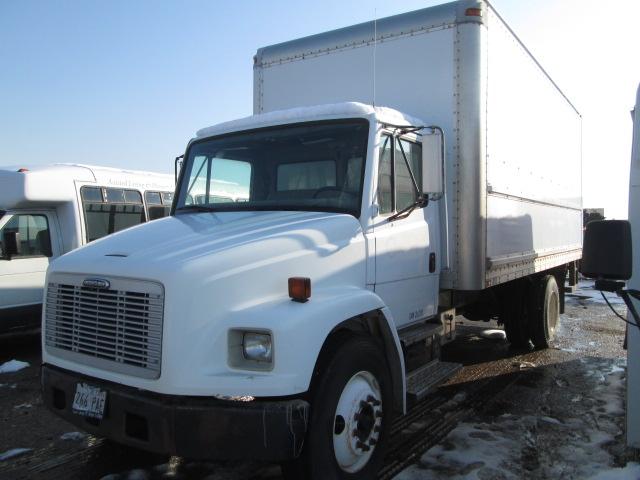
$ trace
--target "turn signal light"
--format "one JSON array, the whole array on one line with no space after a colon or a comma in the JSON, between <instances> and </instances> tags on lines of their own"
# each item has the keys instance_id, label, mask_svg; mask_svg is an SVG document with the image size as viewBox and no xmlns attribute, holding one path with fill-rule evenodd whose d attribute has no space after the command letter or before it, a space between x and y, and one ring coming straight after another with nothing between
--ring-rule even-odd
<instances>
[{"instance_id":1,"label":"turn signal light","mask_svg":"<svg viewBox=\"0 0 640 480\"><path fill-rule=\"evenodd\" d=\"M481 17L482 15L482 9L480 8L468 8L467 10L466 8L465 15L468 16L472 16Z\"/></svg>"},{"instance_id":2,"label":"turn signal light","mask_svg":"<svg viewBox=\"0 0 640 480\"><path fill-rule=\"evenodd\" d=\"M288 280L288 289L290 298L294 301L304 303L310 298L311 294L311 282L310 278L306 277L290 277Z\"/></svg>"}]
</instances>

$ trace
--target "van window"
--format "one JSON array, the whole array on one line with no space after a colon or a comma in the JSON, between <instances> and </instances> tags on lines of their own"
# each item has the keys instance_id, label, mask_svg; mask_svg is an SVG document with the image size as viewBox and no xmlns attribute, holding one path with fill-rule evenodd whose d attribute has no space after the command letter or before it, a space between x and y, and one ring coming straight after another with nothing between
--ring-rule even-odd
<instances>
[{"instance_id":1,"label":"van window","mask_svg":"<svg viewBox=\"0 0 640 480\"><path fill-rule=\"evenodd\" d=\"M86 192L86 190L102 190L94 187L82 187L81 192L85 220L87 241L90 242L110 234L145 222L146 218L139 191L108 188L103 189L105 194L100 198L92 191Z\"/></svg>"},{"instance_id":2,"label":"van window","mask_svg":"<svg viewBox=\"0 0 640 480\"><path fill-rule=\"evenodd\" d=\"M170 212L173 196L173 192L163 192L145 191L145 200L147 204L148 218L150 221L168 216Z\"/></svg>"},{"instance_id":3,"label":"van window","mask_svg":"<svg viewBox=\"0 0 640 480\"><path fill-rule=\"evenodd\" d=\"M149 191L145 192L145 199L148 205L161 205L162 203L160 192L154 192Z\"/></svg>"},{"instance_id":4,"label":"van window","mask_svg":"<svg viewBox=\"0 0 640 480\"><path fill-rule=\"evenodd\" d=\"M173 201L173 192L162 192L162 203L166 205L171 205Z\"/></svg>"},{"instance_id":5,"label":"van window","mask_svg":"<svg viewBox=\"0 0 640 480\"><path fill-rule=\"evenodd\" d=\"M10 218L0 231L0 245L5 232L17 232L20 237L21 251L20 255L16 255L12 258L29 257L51 257L52 253L49 227L46 215L18 214Z\"/></svg>"},{"instance_id":6,"label":"van window","mask_svg":"<svg viewBox=\"0 0 640 480\"><path fill-rule=\"evenodd\" d=\"M94 202L103 202L102 188L92 187L83 187L81 190L81 194L83 201Z\"/></svg>"}]
</instances>

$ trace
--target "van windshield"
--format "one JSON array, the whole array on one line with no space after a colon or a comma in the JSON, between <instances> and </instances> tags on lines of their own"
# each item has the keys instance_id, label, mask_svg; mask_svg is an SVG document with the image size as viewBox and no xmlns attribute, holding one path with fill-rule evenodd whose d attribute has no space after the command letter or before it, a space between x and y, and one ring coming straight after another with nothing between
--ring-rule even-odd
<instances>
[{"instance_id":1,"label":"van windshield","mask_svg":"<svg viewBox=\"0 0 640 480\"><path fill-rule=\"evenodd\" d=\"M196 141L190 146L179 191L176 212L197 210L206 211L264 210L310 210L348 213L358 217L360 213L363 180L368 134L368 122L363 119L302 123L237 133Z\"/></svg>"}]
</instances>

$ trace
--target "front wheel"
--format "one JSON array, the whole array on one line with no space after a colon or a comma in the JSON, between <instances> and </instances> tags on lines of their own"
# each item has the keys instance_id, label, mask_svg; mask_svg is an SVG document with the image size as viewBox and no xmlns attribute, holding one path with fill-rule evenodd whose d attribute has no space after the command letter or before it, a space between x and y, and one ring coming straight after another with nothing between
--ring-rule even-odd
<instances>
[{"instance_id":1,"label":"front wheel","mask_svg":"<svg viewBox=\"0 0 640 480\"><path fill-rule=\"evenodd\" d=\"M391 381L386 361L381 349L373 339L366 337L355 337L342 342L328 354L318 367L317 376L311 391L311 417L306 440L300 459L283 467L284 478L317 480L348 479L353 480L374 478L382 464L391 418Z\"/></svg>"}]
</instances>

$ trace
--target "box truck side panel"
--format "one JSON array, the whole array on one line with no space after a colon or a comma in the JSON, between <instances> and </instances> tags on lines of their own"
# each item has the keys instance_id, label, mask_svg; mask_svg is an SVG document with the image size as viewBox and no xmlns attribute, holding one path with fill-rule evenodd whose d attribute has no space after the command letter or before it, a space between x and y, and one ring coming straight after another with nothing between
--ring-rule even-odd
<instances>
[{"instance_id":1,"label":"box truck side panel","mask_svg":"<svg viewBox=\"0 0 640 480\"><path fill-rule=\"evenodd\" d=\"M579 259L582 242L581 167L581 120L579 114L494 11L488 7L487 76L488 87L486 125L487 225L487 261L486 286L492 285Z\"/></svg>"}]
</instances>

